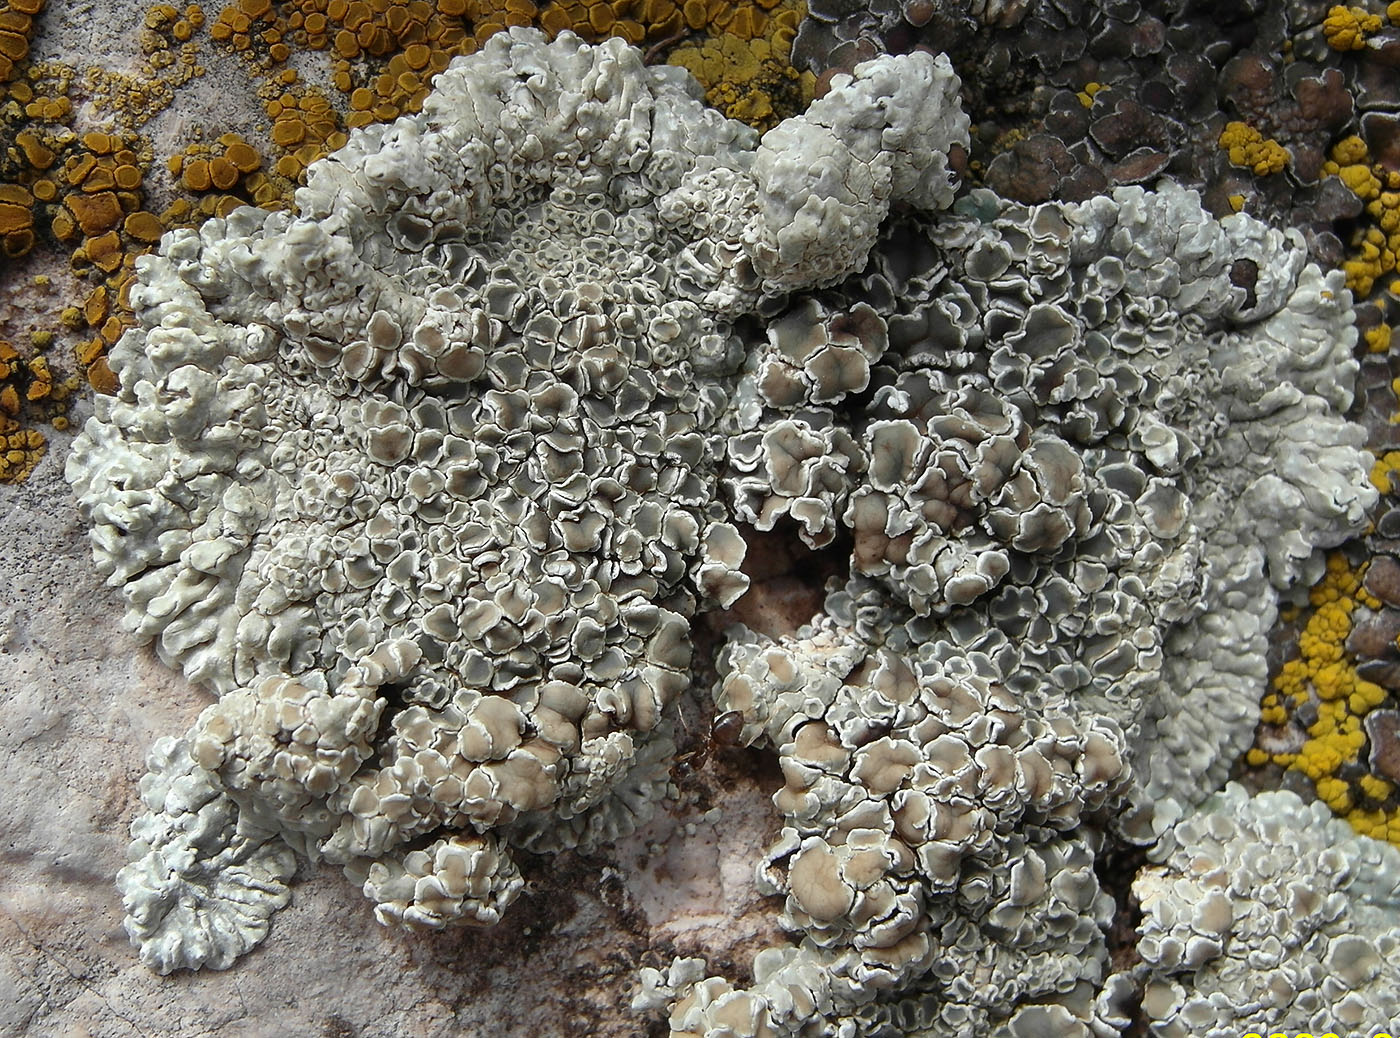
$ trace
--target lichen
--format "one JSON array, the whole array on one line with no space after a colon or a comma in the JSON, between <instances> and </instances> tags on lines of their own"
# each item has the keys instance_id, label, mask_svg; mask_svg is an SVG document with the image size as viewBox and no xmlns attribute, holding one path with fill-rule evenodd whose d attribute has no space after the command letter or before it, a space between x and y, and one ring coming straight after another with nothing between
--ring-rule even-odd
<instances>
[{"instance_id":1,"label":"lichen","mask_svg":"<svg viewBox=\"0 0 1400 1038\"><path fill-rule=\"evenodd\" d=\"M1352 237L1353 256L1343 264L1349 288L1361 299L1371 295L1374 287L1395 273L1400 249L1400 173L1372 160L1365 141L1359 136L1352 135L1334 145L1323 172L1337 177L1363 204L1367 219L1360 221Z\"/></svg>"},{"instance_id":2,"label":"lichen","mask_svg":"<svg viewBox=\"0 0 1400 1038\"><path fill-rule=\"evenodd\" d=\"M1369 12L1363 7L1338 4L1330 7L1323 23L1323 32L1329 46L1338 51L1351 51L1365 49L1368 35L1378 32L1384 22L1382 16Z\"/></svg>"},{"instance_id":3,"label":"lichen","mask_svg":"<svg viewBox=\"0 0 1400 1038\"><path fill-rule=\"evenodd\" d=\"M816 79L810 72L799 73L791 64L792 39L804 8L785 3L766 14L758 7L741 9L757 13L749 17L732 19L724 32L716 27L709 38L699 43L678 45L667 60L690 71L705 89L706 102L729 116L764 131L786 116L805 109L812 98Z\"/></svg>"},{"instance_id":4,"label":"lichen","mask_svg":"<svg viewBox=\"0 0 1400 1038\"><path fill-rule=\"evenodd\" d=\"M1184 845L1218 857L1242 896L1271 904L1245 843L1307 813L1230 791L1195 814L1251 740L1279 596L1323 580L1304 678L1334 713L1299 758L1315 771L1352 749L1352 716L1374 710L1373 685L1326 668L1360 576L1321 554L1365 528L1375 495L1360 427L1348 421L1358 339L1345 275L1309 264L1302 239L1242 214L1217 221L1182 187L1125 187L1078 204L1021 205L955 184L970 139L950 61L921 52L859 64L803 113L758 134L699 103L705 85L613 39L590 47L566 29L577 21L701 60L738 45L672 36L721 24L717 5L414 5L245 1L220 13L217 34L263 71L278 160L263 174L246 140L187 148L172 171L216 216L166 235L148 256L129 248L83 315L111 335L110 386L67 461L100 572L125 596L129 628L217 698L182 739L158 743L122 886L132 938L156 969L226 965L265 936L296 853L342 865L384 924L424 929L500 923L524 885L512 854L595 846L629 832L669 793L676 705L693 680L690 621L742 598L746 536L783 536L847 561L819 610L787 633L725 632L712 696L739 741L778 759L781 826L757 874L792 941L759 952L748 984L687 958L644 975L638 1008L666 1011L679 1036L1112 1033L1138 997L1165 1035L1228 989L1259 928L1186 937L1158 884ZM1358 1026L1385 1026L1356 934L1330 924L1366 914L1396 865L1360 837L1347 850L1370 870L1301 941L1370 999L1344 1002ZM1099 878L1109 852L1156 841L1137 967L1115 972L1108 935L1118 910ZM300 43L341 54L332 81L352 116L282 66ZM737 7L722 22L733 41L787 28L780 8ZM1218 142L1264 177L1281 161L1262 135L1236 130ZM272 183L305 182L278 212L236 206ZM766 125L782 113L711 91L732 113ZM101 271L99 241L117 225L83 236L81 262ZM1235 835L1215 831L1222 803L1238 817ZM743 63L742 78L791 75ZM199 203L159 222L195 221Z\"/></svg>"},{"instance_id":5,"label":"lichen","mask_svg":"<svg viewBox=\"0 0 1400 1038\"><path fill-rule=\"evenodd\" d=\"M74 362L98 394L117 388L106 355L132 320L124 296L135 257L149 251L165 230L189 226L247 203L270 209L286 207L310 164L343 146L349 129L419 111L434 77L456 55L470 54L504 27L537 25L552 33L575 31L592 41L614 36L648 47L650 60L662 58L680 43L705 50L706 60L689 62L727 112L764 129L805 107L811 96L812 76L792 70L787 53L801 10L787 3L746 4L626 0L586 3L477 3L464 0L350 2L346 0L239 0L208 16L200 4L150 4L131 28L142 52L139 71L118 71L96 63L81 67L31 60L28 45L44 0L0 4L0 95L12 103L0 108L3 128L17 146L0 158L0 253L17 258L38 246L67 248L78 273L88 281L86 336L70 343ZM245 57L250 89L271 121L266 141L225 133L215 142L178 139L163 156L155 155L141 128L173 103L183 89L207 73L205 48L211 43ZM145 208L150 170L157 165L170 165L177 196L161 211ZM298 53L328 51L331 90L303 80L296 68ZM38 429L9 417L6 445L33 460ZM88 98L101 129L75 133L75 99ZM33 465L16 463L7 468L4 479L24 478ZM726 56L720 66L710 59L719 50ZM89 146L105 138L111 147ZM742 51L745 63L729 62Z\"/></svg>"},{"instance_id":6,"label":"lichen","mask_svg":"<svg viewBox=\"0 0 1400 1038\"><path fill-rule=\"evenodd\" d=\"M1144 984L1141 1008L1152 1033L1168 1038L1196 1035L1223 1038L1248 1032L1320 1030L1338 1020L1371 1032L1392 1026L1395 990L1400 989L1400 851L1354 835L1321 804L1304 805L1294 793L1276 792L1250 797L1234 783L1166 832L1148 856L1155 864L1143 870L1133 884L1143 912L1136 981Z\"/></svg>"},{"instance_id":7,"label":"lichen","mask_svg":"<svg viewBox=\"0 0 1400 1038\"><path fill-rule=\"evenodd\" d=\"M1256 766L1270 762L1295 770L1312 781L1318 797L1362 834L1400 843L1400 811L1395 810L1392 785L1370 773L1363 759L1367 741L1362 728L1367 715L1389 699L1384 688L1360 676L1346 647L1358 606L1381 606L1362 586L1363 571L1354 570L1342 552L1329 556L1327 573L1308 593L1312 610L1298 639L1298 656L1284 663L1262 703L1260 721L1266 727L1261 746L1250 751L1248 762ZM1381 484L1385 477L1373 471L1372 479Z\"/></svg>"},{"instance_id":8,"label":"lichen","mask_svg":"<svg viewBox=\"0 0 1400 1038\"><path fill-rule=\"evenodd\" d=\"M140 259L130 301L137 321L110 354L120 385L75 443L67 464L102 572L128 599L127 623L169 663L220 695L188 737L204 780L222 787L249 823L344 866L379 903L381 920L493 922L519 889L508 848L613 837L638 816L636 788L654 796L656 748L669 745L664 713L688 680L690 615L743 593L743 543L716 496L729 384L744 354L735 323L777 292L832 282L860 267L891 204L937 206L951 199L946 150L967 135L948 61L924 56L872 66L764 139L701 105L678 69L644 67L636 50L514 29L442 75L421 116L358 130L335 159L313 166L294 213L242 208L161 240L160 252ZM461 866L489 885L430 908L406 887ZM413 848L430 837L446 840L422 859ZM399 708L381 719L390 685Z\"/></svg>"},{"instance_id":9,"label":"lichen","mask_svg":"<svg viewBox=\"0 0 1400 1038\"><path fill-rule=\"evenodd\" d=\"M1231 164L1251 169L1257 176L1265 176L1279 172L1286 168L1290 158L1288 151L1274 139L1265 137L1256 129L1243 122L1234 121L1227 124L1219 139L1219 144L1227 153Z\"/></svg>"}]
</instances>

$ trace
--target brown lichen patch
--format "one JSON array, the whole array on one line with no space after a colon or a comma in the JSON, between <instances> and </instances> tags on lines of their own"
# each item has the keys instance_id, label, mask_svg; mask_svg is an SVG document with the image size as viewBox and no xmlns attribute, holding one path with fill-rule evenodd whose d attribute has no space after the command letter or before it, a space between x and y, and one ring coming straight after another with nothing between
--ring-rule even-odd
<instances>
[{"instance_id":1,"label":"brown lichen patch","mask_svg":"<svg viewBox=\"0 0 1400 1038\"><path fill-rule=\"evenodd\" d=\"M240 0L223 8L210 28L210 38L238 52L247 51L259 42L267 47L276 61L284 61L291 54L282 39L283 31L278 25L278 16L269 0Z\"/></svg>"},{"instance_id":2,"label":"brown lichen patch","mask_svg":"<svg viewBox=\"0 0 1400 1038\"><path fill-rule=\"evenodd\" d=\"M15 257L25 254L32 247L34 240L34 213L35 198L29 190L18 184L0 184L0 246L6 256Z\"/></svg>"},{"instance_id":3,"label":"brown lichen patch","mask_svg":"<svg viewBox=\"0 0 1400 1038\"><path fill-rule=\"evenodd\" d=\"M480 29L471 21L478 12L460 0L440 0L435 5L424 0L376 0L372 2L337 0L296 0L275 4L267 0L237 0L222 9L211 27L211 38L251 61L260 75L282 87L291 81L278 81L280 67L297 50L332 51L332 83L350 101L347 127L389 120L420 109L431 76L445 68L452 56L475 51ZM535 25L537 10L529 0L506 0L491 32L507 25ZM275 120L272 133L277 144L294 148L302 143L294 120Z\"/></svg>"},{"instance_id":4,"label":"brown lichen patch","mask_svg":"<svg viewBox=\"0 0 1400 1038\"><path fill-rule=\"evenodd\" d=\"M34 429L26 429L4 412L4 405L8 390L0 390L0 483L13 484L26 480L43 456L46 449L46 440L42 433Z\"/></svg>"},{"instance_id":5,"label":"brown lichen patch","mask_svg":"<svg viewBox=\"0 0 1400 1038\"><path fill-rule=\"evenodd\" d=\"M1382 779L1395 783L1400 783L1400 711L1392 709L1374 711L1366 717L1364 726L1370 745L1369 761L1373 772Z\"/></svg>"},{"instance_id":6,"label":"brown lichen patch","mask_svg":"<svg viewBox=\"0 0 1400 1038\"><path fill-rule=\"evenodd\" d=\"M96 392L109 395L114 394L118 387L116 378L107 362L107 353L124 331L134 323L127 297L133 278L128 274L109 287L108 283L100 283L91 289L84 300L83 307L65 322L74 327L87 326L91 336L75 348L74 355L89 384Z\"/></svg>"}]
</instances>

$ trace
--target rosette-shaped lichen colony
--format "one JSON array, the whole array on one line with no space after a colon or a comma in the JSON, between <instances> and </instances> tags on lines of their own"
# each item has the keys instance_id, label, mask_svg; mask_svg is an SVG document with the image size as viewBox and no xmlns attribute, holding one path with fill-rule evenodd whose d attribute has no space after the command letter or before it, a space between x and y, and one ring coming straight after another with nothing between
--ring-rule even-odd
<instances>
[{"instance_id":1,"label":"rosette-shaped lichen colony","mask_svg":"<svg viewBox=\"0 0 1400 1038\"><path fill-rule=\"evenodd\" d=\"M1170 950L1181 918L1145 896L1143 966L1113 973L1106 936L1116 908L1094 869L1106 846L1156 841L1167 868L1199 832L1176 820L1215 791L1251 737L1279 593L1317 578L1322 549L1359 530L1373 496L1359 428L1347 422L1356 332L1344 278L1308 264L1301 240L1242 215L1217 222L1181 187L1125 188L1085 203L1024 206L955 185L969 130L948 59L921 53L867 62L763 138L705 108L686 72L645 65L630 47L511 30L441 74L420 115L365 129L311 171L293 213L244 210L168 237L139 267L135 326L111 353L121 391L100 403L67 464L101 570L126 596L130 626L217 698L183 739L159 744L122 885L130 933L153 968L224 966L263 937L296 853L341 864L374 901L379 920L418 928L497 923L523 886L511 849L549 852L617 839L665 796L676 698L692 693L691 618L743 596L746 533L771 530L850 557L817 616L788 636L728 630L713 705L780 760L782 827L756 871L793 942L758 954L748 987L713 975L695 958L645 972L638 1007L666 1010L674 1036L1114 1033L1144 988L1162 1034L1227 987L1224 931L1183 959ZM1318 931L1358 978L1369 969L1347 941L1346 889ZM1231 870L1249 851L1220 856L1243 898L1270 873ZM1374 998L1349 1023L1383 1027Z\"/></svg>"},{"instance_id":2,"label":"rosette-shaped lichen colony","mask_svg":"<svg viewBox=\"0 0 1400 1038\"><path fill-rule=\"evenodd\" d=\"M156 762L214 783L239 823L166 854L185 831L169 824L138 844L122 882L145 955L159 968L228 964L231 954L179 938L191 912L240 951L260 936L220 907L228 895L205 875L231 840L277 832L300 850L345 865L376 901L380 918L423 927L494 922L521 886L509 846L559 847L608 838L627 828L666 783L666 708L689 681L689 618L701 604L727 604L744 590L743 542L716 493L732 379L745 353L734 322L785 289L827 283L860 269L892 201L928 206L952 200L946 151L967 134L947 59L877 64L759 146L754 132L702 106L686 72L648 67L620 40L594 47L519 30L444 74L420 116L366 129L312 172L292 214L246 209L168 238L143 264L131 299L140 323L111 355L122 384L76 444L67 471L92 530L98 566L126 597L133 629L155 639L160 656L218 695L184 742ZM155 872L170 896L147 895Z\"/></svg>"}]
</instances>

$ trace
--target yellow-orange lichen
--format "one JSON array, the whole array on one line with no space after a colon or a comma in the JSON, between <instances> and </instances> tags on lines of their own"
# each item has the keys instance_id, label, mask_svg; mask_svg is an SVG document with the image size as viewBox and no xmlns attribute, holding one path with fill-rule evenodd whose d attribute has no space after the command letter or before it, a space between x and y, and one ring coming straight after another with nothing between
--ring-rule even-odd
<instances>
[{"instance_id":1,"label":"yellow-orange lichen","mask_svg":"<svg viewBox=\"0 0 1400 1038\"><path fill-rule=\"evenodd\" d=\"M57 428L65 428L68 398L74 386L71 381L59 379L42 352L52 344L52 336L42 331L30 334L30 345L34 352L27 357L8 341L0 341L0 483L15 483L27 478L46 450L46 437L33 425L47 420Z\"/></svg>"},{"instance_id":2,"label":"yellow-orange lichen","mask_svg":"<svg viewBox=\"0 0 1400 1038\"><path fill-rule=\"evenodd\" d=\"M1261 724L1274 730L1290 726L1301 731L1301 740L1289 751L1269 750L1257 745L1247 754L1246 764L1257 766L1272 762L1303 774L1312 781L1318 796L1362 833L1400 843L1400 805L1395 801L1391 784L1370 773L1362 755L1367 743L1362 724L1364 716L1390 699L1384 688L1360 677L1345 646L1358 606L1376 610L1382 605L1362 587L1365 565L1354 567L1340 551L1329 556L1325 576L1310 590L1311 613L1298 640L1298 655L1284 663L1261 704ZM1383 493L1391 491L1393 466L1383 457L1372 472L1372 480Z\"/></svg>"},{"instance_id":3,"label":"yellow-orange lichen","mask_svg":"<svg viewBox=\"0 0 1400 1038\"><path fill-rule=\"evenodd\" d=\"M196 225L211 216L222 216L240 205L253 205L271 209L283 208L287 203L295 185L289 178L264 172L262 154L238 133L227 133L219 137L215 145L193 144L169 159L168 168L172 176L179 178L179 185L196 197L178 200L161 214L160 222L167 227Z\"/></svg>"},{"instance_id":4,"label":"yellow-orange lichen","mask_svg":"<svg viewBox=\"0 0 1400 1038\"><path fill-rule=\"evenodd\" d=\"M802 110L811 99L816 79L809 73L799 73L790 65L791 42L805 9L800 3L786 2L768 12L752 7L759 14L737 20L742 32L722 32L698 43L678 45L668 60L689 70L705 89L707 102L729 116L765 130L784 118ZM761 25L764 35L752 36L742 35Z\"/></svg>"},{"instance_id":5,"label":"yellow-orange lichen","mask_svg":"<svg viewBox=\"0 0 1400 1038\"><path fill-rule=\"evenodd\" d=\"M1354 233L1351 243L1353 254L1343 263L1348 285L1359 298L1368 297L1380 279L1395 272L1400 251L1400 173L1372 161L1364 140L1358 136L1350 136L1335 144L1323 169L1324 174L1336 175L1363 203L1366 218Z\"/></svg>"},{"instance_id":6,"label":"yellow-orange lichen","mask_svg":"<svg viewBox=\"0 0 1400 1038\"><path fill-rule=\"evenodd\" d=\"M1288 151L1274 139L1265 137L1256 129L1243 122L1234 121L1227 123L1218 140L1219 146L1226 151L1232 165L1249 168L1258 176L1264 176L1280 172L1286 168L1291 157Z\"/></svg>"},{"instance_id":7,"label":"yellow-orange lichen","mask_svg":"<svg viewBox=\"0 0 1400 1038\"><path fill-rule=\"evenodd\" d=\"M73 273L86 282L81 306L64 307L52 325L71 347L79 370L99 393L116 390L106 353L132 321L126 301L137 257L153 248L170 227L191 226L244 204L281 208L310 163L345 144L348 129L420 110L434 74L505 27L535 25L552 34L568 29L591 41L614 35L647 49L647 61L669 57L697 74L711 100L728 114L764 128L806 105L815 82L789 65L790 43L803 10L792 0L235 0L209 18L199 4L153 3L133 28L145 61L136 75L29 60L27 35L44 0L0 0L0 89L22 120L14 129L7 182L0 184L0 250L15 256L54 239L68 249ZM248 59L269 124L267 139L255 142L227 133L215 143L190 142L167 162L178 197L159 213L145 206L145 185L155 156L135 130L170 103L181 86L205 71L198 57L204 34ZM303 82L287 64L297 48L329 51L331 83L341 100ZM5 397L23 409L58 399L44 359ZM13 458L5 473L27 472L38 455L19 415L6 415L5 445L28 460ZM75 86L109 125L73 128Z\"/></svg>"},{"instance_id":8,"label":"yellow-orange lichen","mask_svg":"<svg viewBox=\"0 0 1400 1038\"><path fill-rule=\"evenodd\" d=\"M8 0L0 5L0 83L9 80L29 54L29 42L34 30L34 19L43 9L45 0Z\"/></svg>"},{"instance_id":9,"label":"yellow-orange lichen","mask_svg":"<svg viewBox=\"0 0 1400 1038\"><path fill-rule=\"evenodd\" d=\"M295 0L274 4L261 0L238 0L223 7L211 28L211 37L254 61L269 78L297 47L332 51L332 84L348 99L345 130L419 111L433 77L455 56L474 52L488 37L508 27L536 25L551 35L568 29L591 41L614 35L649 49L649 57L684 40L704 49L683 59L730 114L758 125L771 125L774 111L787 114L801 105L791 99L811 96L812 78L793 71L786 58L801 10L781 0L548 0L540 5L530 0ZM293 156L279 166L284 175L295 177L317 151L302 142L317 135L300 128L296 119L273 119L273 141ZM283 88L287 81L268 80ZM335 132L322 130L321 140Z\"/></svg>"},{"instance_id":10,"label":"yellow-orange lichen","mask_svg":"<svg viewBox=\"0 0 1400 1038\"><path fill-rule=\"evenodd\" d=\"M1334 5L1329 9L1323 24L1323 35L1333 49L1344 51L1365 49L1367 36L1378 31L1382 25L1382 17L1369 12L1364 8L1357 6Z\"/></svg>"},{"instance_id":11,"label":"yellow-orange lichen","mask_svg":"<svg viewBox=\"0 0 1400 1038\"><path fill-rule=\"evenodd\" d=\"M137 75L127 75L96 66L87 67L83 86L99 107L119 117L130 127L139 126L163 110L173 101L176 90L207 71L198 59L198 41L193 38L206 21L203 9L195 3L179 8L159 2L146 10L137 36L145 59L143 67Z\"/></svg>"}]
</instances>

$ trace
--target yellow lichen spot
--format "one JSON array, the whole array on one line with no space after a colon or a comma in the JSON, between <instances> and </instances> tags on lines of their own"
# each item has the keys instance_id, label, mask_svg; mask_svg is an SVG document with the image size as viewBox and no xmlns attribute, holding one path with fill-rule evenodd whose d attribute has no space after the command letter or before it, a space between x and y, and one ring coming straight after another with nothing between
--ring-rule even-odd
<instances>
[{"instance_id":1,"label":"yellow lichen spot","mask_svg":"<svg viewBox=\"0 0 1400 1038\"><path fill-rule=\"evenodd\" d=\"M36 430L20 428L14 419L0 419L0 483L13 484L23 482L30 474L43 456L45 449L45 438ZM0 408L4 403L5 391L0 391Z\"/></svg>"},{"instance_id":2,"label":"yellow lichen spot","mask_svg":"<svg viewBox=\"0 0 1400 1038\"><path fill-rule=\"evenodd\" d=\"M1360 6L1336 5L1330 8L1323 24L1323 33L1328 43L1333 49L1345 51L1365 49L1367 35L1378 32L1382 24L1381 16L1370 13Z\"/></svg>"},{"instance_id":3,"label":"yellow lichen spot","mask_svg":"<svg viewBox=\"0 0 1400 1038\"><path fill-rule=\"evenodd\" d=\"M44 143L32 132L21 132L15 136L15 142L22 150L29 165L38 170L45 170L51 167L56 159L56 153Z\"/></svg>"},{"instance_id":4,"label":"yellow lichen spot","mask_svg":"<svg viewBox=\"0 0 1400 1038\"><path fill-rule=\"evenodd\" d=\"M1325 174L1337 176L1362 202L1367 219L1358 226L1351 241L1352 254L1342 265L1349 287L1357 297L1368 297L1378 282L1395 273L1400 251L1400 176L1378 164L1373 164L1362 139L1354 135L1341 140L1332 148L1330 160L1323 167Z\"/></svg>"},{"instance_id":5,"label":"yellow lichen spot","mask_svg":"<svg viewBox=\"0 0 1400 1038\"><path fill-rule=\"evenodd\" d=\"M1316 781L1316 788L1318 795L1335 813L1343 814L1350 810L1353 803L1348 783L1340 779L1325 777Z\"/></svg>"},{"instance_id":6,"label":"yellow lichen spot","mask_svg":"<svg viewBox=\"0 0 1400 1038\"><path fill-rule=\"evenodd\" d=\"M1372 800L1381 801L1386 800L1394 790L1393 784L1374 775L1368 774L1361 777L1357 783L1363 793Z\"/></svg>"},{"instance_id":7,"label":"yellow lichen spot","mask_svg":"<svg viewBox=\"0 0 1400 1038\"><path fill-rule=\"evenodd\" d=\"M213 185L210 177L208 160L202 158L196 158L184 164L182 175L182 183L188 189L194 191L206 191Z\"/></svg>"},{"instance_id":8,"label":"yellow lichen spot","mask_svg":"<svg viewBox=\"0 0 1400 1038\"><path fill-rule=\"evenodd\" d=\"M238 168L224 156L219 156L212 159L209 164L210 178L215 188L226 191L236 184L240 175Z\"/></svg>"},{"instance_id":9,"label":"yellow lichen spot","mask_svg":"<svg viewBox=\"0 0 1400 1038\"><path fill-rule=\"evenodd\" d=\"M1345 646L1358 603L1374 609L1381 604L1361 585L1366 566L1354 568L1340 551L1329 555L1325 575L1308 593L1313 610L1298 638L1298 655L1282 664L1271 691L1261 699L1261 722L1271 727L1273 745L1291 729L1296 734L1306 716L1295 713L1308 706L1315 714L1302 733L1300 749L1281 752L1259 745L1246 754L1246 764L1256 767L1267 761L1299 772L1313 781L1318 797L1361 831L1375 831L1390 839L1392 822L1400 822L1400 810L1377 815L1359 810L1358 802L1387 803L1393 792L1392 783L1368 773L1364 755L1367 742L1361 720L1389 700L1386 689L1359 676ZM1371 478L1389 488L1393 470L1400 465L1400 451L1378 456Z\"/></svg>"},{"instance_id":10,"label":"yellow lichen spot","mask_svg":"<svg viewBox=\"0 0 1400 1038\"><path fill-rule=\"evenodd\" d=\"M1380 493L1387 495L1392 492L1393 485L1390 477L1392 470L1379 459L1372 466L1370 472L1370 480Z\"/></svg>"},{"instance_id":11,"label":"yellow lichen spot","mask_svg":"<svg viewBox=\"0 0 1400 1038\"><path fill-rule=\"evenodd\" d=\"M123 254L118 233L114 230L88 240L80 251L84 253L88 261L101 270L107 273L112 273L122 264Z\"/></svg>"},{"instance_id":12,"label":"yellow lichen spot","mask_svg":"<svg viewBox=\"0 0 1400 1038\"><path fill-rule=\"evenodd\" d=\"M1231 194L1227 199L1232 211L1238 213L1244 209L1245 201L1245 196L1238 194Z\"/></svg>"},{"instance_id":13,"label":"yellow lichen spot","mask_svg":"<svg viewBox=\"0 0 1400 1038\"><path fill-rule=\"evenodd\" d=\"M1258 176L1264 176L1280 172L1285 169L1290 158L1289 152L1274 139L1265 137L1256 129L1243 122L1233 121L1228 123L1218 139L1219 146L1226 151L1231 164L1250 169Z\"/></svg>"},{"instance_id":14,"label":"yellow lichen spot","mask_svg":"<svg viewBox=\"0 0 1400 1038\"><path fill-rule=\"evenodd\" d=\"M1342 166L1354 164L1368 160L1368 151L1364 141L1359 135L1351 135L1338 142L1332 149L1331 158L1335 164Z\"/></svg>"},{"instance_id":15,"label":"yellow lichen spot","mask_svg":"<svg viewBox=\"0 0 1400 1038\"><path fill-rule=\"evenodd\" d=\"M1354 164L1341 167L1338 174L1345 185L1355 194L1364 200L1375 199L1380 195L1381 185L1379 179L1369 166L1362 164Z\"/></svg>"},{"instance_id":16,"label":"yellow lichen spot","mask_svg":"<svg viewBox=\"0 0 1400 1038\"><path fill-rule=\"evenodd\" d=\"M97 358L88 368L86 374L90 384L96 392L106 395L114 395L119 387L119 382L107 363L106 356Z\"/></svg>"},{"instance_id":17,"label":"yellow lichen spot","mask_svg":"<svg viewBox=\"0 0 1400 1038\"><path fill-rule=\"evenodd\" d=\"M1388 351L1391 342L1392 330L1390 325L1383 323L1375 327L1367 330L1363 335L1370 353L1383 353Z\"/></svg>"},{"instance_id":18,"label":"yellow lichen spot","mask_svg":"<svg viewBox=\"0 0 1400 1038\"><path fill-rule=\"evenodd\" d=\"M131 164L124 164L117 167L112 176L117 187L127 190L134 190L140 186L143 178L139 167Z\"/></svg>"},{"instance_id":19,"label":"yellow lichen spot","mask_svg":"<svg viewBox=\"0 0 1400 1038\"><path fill-rule=\"evenodd\" d=\"M123 225L123 231L129 236L140 242L153 243L159 240L164 230L158 218L150 212L144 211L136 211L127 216Z\"/></svg>"}]
</instances>

